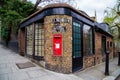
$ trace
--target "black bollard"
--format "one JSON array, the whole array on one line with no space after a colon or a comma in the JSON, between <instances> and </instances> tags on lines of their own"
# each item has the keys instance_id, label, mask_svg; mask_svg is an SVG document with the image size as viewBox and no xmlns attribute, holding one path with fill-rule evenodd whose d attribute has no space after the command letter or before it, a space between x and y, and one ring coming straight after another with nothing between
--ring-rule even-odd
<instances>
[{"instance_id":1,"label":"black bollard","mask_svg":"<svg viewBox=\"0 0 120 80\"><path fill-rule=\"evenodd\" d=\"M109 56L110 52L108 51L106 51L106 56L105 69L105 75L109 75Z\"/></svg>"},{"instance_id":2,"label":"black bollard","mask_svg":"<svg viewBox=\"0 0 120 80\"><path fill-rule=\"evenodd\" d=\"M118 66L120 66L120 52L118 52Z\"/></svg>"}]
</instances>

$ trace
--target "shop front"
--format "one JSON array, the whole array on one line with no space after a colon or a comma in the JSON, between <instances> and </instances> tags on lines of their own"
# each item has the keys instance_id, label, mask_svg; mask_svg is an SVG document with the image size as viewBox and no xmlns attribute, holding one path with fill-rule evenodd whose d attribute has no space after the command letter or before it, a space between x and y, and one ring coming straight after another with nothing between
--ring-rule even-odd
<instances>
[{"instance_id":1,"label":"shop front","mask_svg":"<svg viewBox=\"0 0 120 80\"><path fill-rule=\"evenodd\" d=\"M53 4L47 6L35 13L31 15L27 18L20 24L19 35L19 50L20 54L27 56L39 62L42 61L44 62L44 67L47 69L58 72L65 73L70 73L74 72L78 70L82 70L100 63L102 60L104 56L104 54L102 51L102 44L108 45L107 44L107 40L110 44L110 41L112 45L112 42L112 35L110 34L106 31L100 28L99 29L99 25L95 25L95 21L93 20L87 15L81 11L79 11L66 4ZM106 41L104 40L102 41L103 37L101 36L104 36L105 37ZM111 59L113 54L113 53L111 50ZM113 49L113 48L111 45L111 49ZM101 49L99 52L98 49Z\"/></svg>"}]
</instances>

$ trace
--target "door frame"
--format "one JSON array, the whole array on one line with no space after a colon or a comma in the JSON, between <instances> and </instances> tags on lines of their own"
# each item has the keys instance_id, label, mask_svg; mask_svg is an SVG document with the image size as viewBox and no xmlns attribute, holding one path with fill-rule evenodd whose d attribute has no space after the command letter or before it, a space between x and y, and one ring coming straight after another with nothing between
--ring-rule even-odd
<instances>
[{"instance_id":1,"label":"door frame","mask_svg":"<svg viewBox=\"0 0 120 80\"><path fill-rule=\"evenodd\" d=\"M102 53L104 54L106 52L107 44L106 45L107 41L106 36L103 36L102 34L102 41L101 39L102 44L102 48L104 46L105 49L104 50ZM103 46L103 44L104 44L104 45Z\"/></svg>"},{"instance_id":2,"label":"door frame","mask_svg":"<svg viewBox=\"0 0 120 80\"><path fill-rule=\"evenodd\" d=\"M77 19L73 18L72 19L72 72L74 72L83 68L83 46L82 48L83 44L83 23ZM76 22L80 24L81 25L80 30L81 28L81 35L80 33L81 39L81 59L82 63L80 67L76 68L74 68L74 64L75 64L73 60L74 58L73 54L74 56L74 48L73 50L74 44L73 45L74 39L74 37L73 39L74 35L73 26L73 22Z\"/></svg>"}]
</instances>

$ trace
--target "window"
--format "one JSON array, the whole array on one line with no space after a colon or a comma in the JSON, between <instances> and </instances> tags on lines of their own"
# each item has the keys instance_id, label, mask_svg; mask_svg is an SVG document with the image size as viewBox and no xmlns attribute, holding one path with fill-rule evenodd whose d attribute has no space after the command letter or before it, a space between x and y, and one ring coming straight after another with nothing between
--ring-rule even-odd
<instances>
[{"instance_id":1,"label":"window","mask_svg":"<svg viewBox=\"0 0 120 80\"><path fill-rule=\"evenodd\" d=\"M94 54L93 53L93 31L92 27L88 26L89 25L84 25L83 28L83 51L85 55L85 56L90 55Z\"/></svg>"},{"instance_id":2,"label":"window","mask_svg":"<svg viewBox=\"0 0 120 80\"><path fill-rule=\"evenodd\" d=\"M111 48L113 43L111 42L110 42L110 46Z\"/></svg>"},{"instance_id":3,"label":"window","mask_svg":"<svg viewBox=\"0 0 120 80\"><path fill-rule=\"evenodd\" d=\"M26 27L26 41L27 39L26 44L26 50L28 55L32 55L33 53L33 36L32 29L32 25L30 25Z\"/></svg>"},{"instance_id":4,"label":"window","mask_svg":"<svg viewBox=\"0 0 120 80\"><path fill-rule=\"evenodd\" d=\"M81 57L81 25L79 23L75 22L73 22L73 47L74 55L73 53L74 58L79 57Z\"/></svg>"},{"instance_id":5,"label":"window","mask_svg":"<svg viewBox=\"0 0 120 80\"><path fill-rule=\"evenodd\" d=\"M44 29L42 24L38 23L36 23L35 26L35 56L41 56L39 57L44 56Z\"/></svg>"},{"instance_id":6,"label":"window","mask_svg":"<svg viewBox=\"0 0 120 80\"><path fill-rule=\"evenodd\" d=\"M106 51L106 37L104 36L102 36L102 53L104 54Z\"/></svg>"},{"instance_id":7,"label":"window","mask_svg":"<svg viewBox=\"0 0 120 80\"><path fill-rule=\"evenodd\" d=\"M109 50L109 41L107 41L107 47Z\"/></svg>"}]
</instances>

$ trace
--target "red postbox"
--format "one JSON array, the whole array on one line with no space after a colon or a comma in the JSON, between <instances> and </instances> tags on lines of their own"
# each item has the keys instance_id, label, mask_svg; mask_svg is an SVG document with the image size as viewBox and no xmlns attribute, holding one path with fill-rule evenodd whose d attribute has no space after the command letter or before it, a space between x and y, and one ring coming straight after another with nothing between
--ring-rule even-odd
<instances>
[{"instance_id":1,"label":"red postbox","mask_svg":"<svg viewBox=\"0 0 120 80\"><path fill-rule=\"evenodd\" d=\"M62 56L62 34L54 34L53 37L53 55L56 56Z\"/></svg>"}]
</instances>

